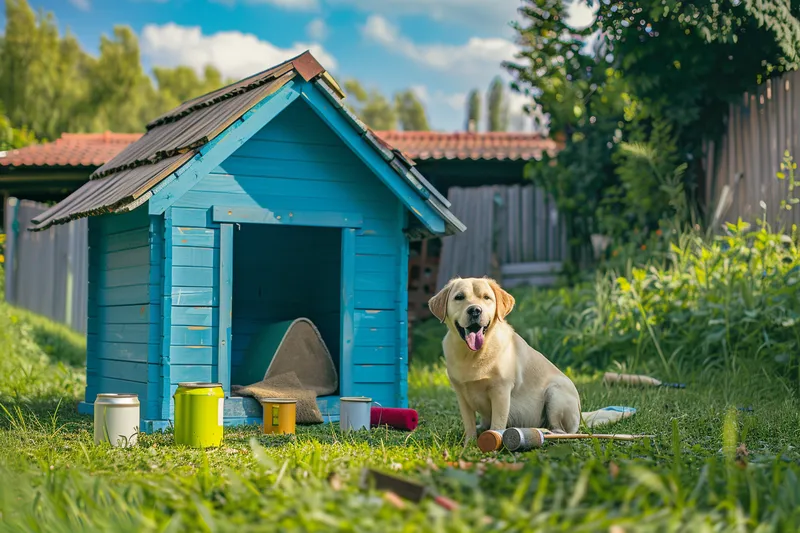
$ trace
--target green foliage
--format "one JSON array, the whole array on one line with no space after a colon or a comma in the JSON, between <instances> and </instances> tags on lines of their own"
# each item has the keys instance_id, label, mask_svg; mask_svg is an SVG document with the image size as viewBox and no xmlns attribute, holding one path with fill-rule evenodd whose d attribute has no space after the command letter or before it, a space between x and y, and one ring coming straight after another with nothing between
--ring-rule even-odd
<instances>
[{"instance_id":1,"label":"green foliage","mask_svg":"<svg viewBox=\"0 0 800 533\"><path fill-rule=\"evenodd\" d=\"M344 82L344 90L348 97L345 101L345 105L370 127L375 130L393 130L397 128L398 122L404 131L428 131L429 127L424 107L414 92L409 89L397 92L394 96L392 103L388 100L376 89L366 90L356 79L349 79Z\"/></svg>"},{"instance_id":2,"label":"green foliage","mask_svg":"<svg viewBox=\"0 0 800 533\"><path fill-rule=\"evenodd\" d=\"M19 128L12 127L9 119L3 112L2 104L0 101L0 151L10 150L20 148L37 142L36 135L25 127Z\"/></svg>"},{"instance_id":3,"label":"green foliage","mask_svg":"<svg viewBox=\"0 0 800 533\"><path fill-rule=\"evenodd\" d=\"M572 289L519 293L517 309L509 319L526 339L551 357L556 364L584 369L603 369L617 363L632 371L655 373L665 378L684 379L691 375L701 375L706 378L722 371L745 374L757 368L792 378L800 378L800 337L797 323L800 318L800 299L795 288L800 281L800 255L795 234L792 239L770 231L768 227L752 229L747 223L729 224L727 234L709 239L691 230L670 239L654 235L644 241L642 255L612 258L618 269L598 273L594 283L584 283Z\"/></svg>"},{"instance_id":4,"label":"green foliage","mask_svg":"<svg viewBox=\"0 0 800 533\"><path fill-rule=\"evenodd\" d=\"M429 127L424 107L411 89L396 93L394 97L395 103L395 107L402 129L406 131L428 131Z\"/></svg>"},{"instance_id":5,"label":"green foliage","mask_svg":"<svg viewBox=\"0 0 800 533\"><path fill-rule=\"evenodd\" d=\"M467 100L467 117L465 125L465 130L470 132L471 125L477 130L480 122L481 112L481 98L480 93L477 89L473 89L469 94Z\"/></svg>"},{"instance_id":6,"label":"green foliage","mask_svg":"<svg viewBox=\"0 0 800 533\"><path fill-rule=\"evenodd\" d=\"M506 131L508 127L508 111L507 104L504 92L505 88L502 80L499 76L494 78L490 85L487 95L487 131L493 132L498 131Z\"/></svg>"},{"instance_id":7,"label":"green foliage","mask_svg":"<svg viewBox=\"0 0 800 533\"><path fill-rule=\"evenodd\" d=\"M504 64L515 77L514 89L533 97L550 117L551 133L564 137L567 147L556 157L556 166L547 168L552 162L532 163L527 174L553 194L567 217L571 242L585 244L592 233L603 232L614 237L629 237L632 229L653 230L660 218L679 216L681 223L694 222L705 211L693 189L702 176L703 141L716 139L722 132L729 105L768 76L797 68L800 45L800 2L691 2L647 0L597 2L597 19L586 28L576 29L567 26L566 3L561 0L527 0L521 10L522 19L515 26L523 47L517 60ZM591 34L599 37L591 50L586 45ZM648 158L637 152L631 147L647 147Z\"/></svg>"},{"instance_id":8,"label":"green foliage","mask_svg":"<svg viewBox=\"0 0 800 533\"><path fill-rule=\"evenodd\" d=\"M344 86L344 91L349 97L345 102L348 107L362 120L371 128L377 130L391 130L396 129L397 123L397 113L394 107L378 90L374 89L368 91L356 80L350 79L345 81Z\"/></svg>"}]
</instances>

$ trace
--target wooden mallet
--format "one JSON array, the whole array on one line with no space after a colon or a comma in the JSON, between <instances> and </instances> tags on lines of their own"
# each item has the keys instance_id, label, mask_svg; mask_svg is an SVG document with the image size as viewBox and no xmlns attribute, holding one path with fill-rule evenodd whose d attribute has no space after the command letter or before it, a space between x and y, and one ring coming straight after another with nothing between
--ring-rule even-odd
<instances>
[{"instance_id":1,"label":"wooden mallet","mask_svg":"<svg viewBox=\"0 0 800 533\"><path fill-rule=\"evenodd\" d=\"M542 447L546 441L590 439L594 438L601 439L629 441L653 437L649 435L611 434L567 434L551 433L549 430L537 428L509 428L503 432L502 436L503 446L510 451L519 451Z\"/></svg>"}]
</instances>

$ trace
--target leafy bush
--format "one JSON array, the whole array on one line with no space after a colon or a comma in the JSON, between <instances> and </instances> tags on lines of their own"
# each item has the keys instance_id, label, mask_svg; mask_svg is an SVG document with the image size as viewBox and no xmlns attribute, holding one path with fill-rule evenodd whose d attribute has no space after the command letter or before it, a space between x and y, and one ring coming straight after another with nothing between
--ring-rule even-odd
<instances>
[{"instance_id":1,"label":"leafy bush","mask_svg":"<svg viewBox=\"0 0 800 533\"><path fill-rule=\"evenodd\" d=\"M572 288L546 290L524 289L513 291L518 303L508 320L525 339L563 368L570 366L582 369L608 369L615 365L634 371L652 372L664 378L686 379L691 374L724 368L734 373L751 370L755 365L800 377L800 297L798 291L800 274L796 227L790 237L772 232L768 226L753 227L740 221L728 225L726 235L708 238L695 231L688 231L671 240L661 237L669 248L663 255L628 258L624 271L615 269L598 272L593 283L584 282ZM415 360L429 362L440 357L440 342L445 327L434 322L414 328Z\"/></svg>"}]
</instances>

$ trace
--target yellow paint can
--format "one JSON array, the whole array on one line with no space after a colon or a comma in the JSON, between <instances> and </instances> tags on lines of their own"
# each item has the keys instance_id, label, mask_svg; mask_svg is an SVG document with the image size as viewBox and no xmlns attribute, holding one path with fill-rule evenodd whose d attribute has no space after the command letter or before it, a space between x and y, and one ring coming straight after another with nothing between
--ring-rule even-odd
<instances>
[{"instance_id":1,"label":"yellow paint can","mask_svg":"<svg viewBox=\"0 0 800 533\"><path fill-rule=\"evenodd\" d=\"M261 398L259 400L263 408L263 434L294 434L296 421L296 399L282 398Z\"/></svg>"},{"instance_id":2,"label":"yellow paint can","mask_svg":"<svg viewBox=\"0 0 800 533\"><path fill-rule=\"evenodd\" d=\"M175 428L175 443L200 448L221 446L223 437L224 405L224 393L221 383L195 382L182 382L178 387L173 397L175 406L174 424Z\"/></svg>"}]
</instances>

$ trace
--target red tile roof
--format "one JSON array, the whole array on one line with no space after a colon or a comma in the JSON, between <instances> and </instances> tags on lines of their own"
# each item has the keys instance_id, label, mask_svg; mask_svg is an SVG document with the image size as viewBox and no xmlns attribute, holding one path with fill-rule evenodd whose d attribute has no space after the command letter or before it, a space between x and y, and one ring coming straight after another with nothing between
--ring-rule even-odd
<instances>
[{"instance_id":1,"label":"red tile roof","mask_svg":"<svg viewBox=\"0 0 800 533\"><path fill-rule=\"evenodd\" d=\"M68 167L99 167L114 157L130 144L140 138L143 134L135 133L118 133L106 132L104 133L78 134L64 133L60 138L53 142L29 146L24 148L0 153L0 166L31 167L51 166Z\"/></svg>"},{"instance_id":2,"label":"red tile roof","mask_svg":"<svg viewBox=\"0 0 800 533\"><path fill-rule=\"evenodd\" d=\"M375 131L377 136L415 161L432 160L540 160L544 151L554 155L560 146L554 141L537 134L502 132L472 133L466 132L446 133L422 131ZM106 133L76 134L65 133L54 142L31 146L6 152L0 152L0 166L29 167L56 166L61 167L99 167L114 158L127 146L141 137L140 133Z\"/></svg>"},{"instance_id":3,"label":"red tile roof","mask_svg":"<svg viewBox=\"0 0 800 533\"><path fill-rule=\"evenodd\" d=\"M559 147L556 142L538 134L505 132L494 132L478 133L462 132L446 133L422 131L378 131L378 135L389 144L400 150L416 161L445 159L472 160L540 160L544 152L554 155Z\"/></svg>"}]
</instances>

